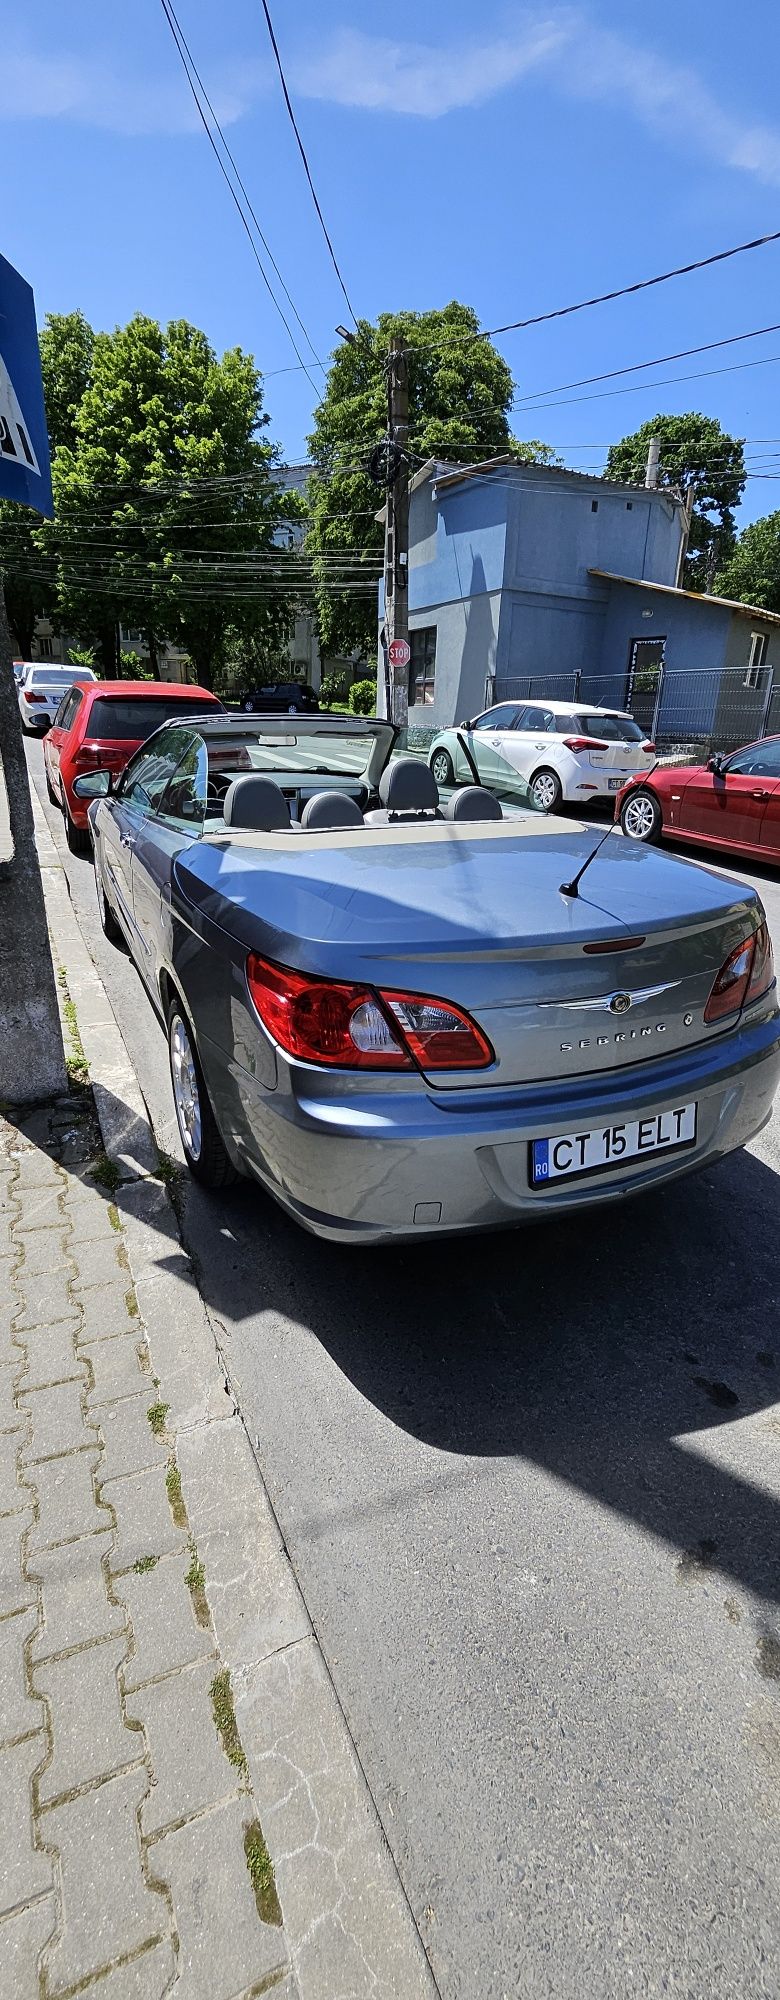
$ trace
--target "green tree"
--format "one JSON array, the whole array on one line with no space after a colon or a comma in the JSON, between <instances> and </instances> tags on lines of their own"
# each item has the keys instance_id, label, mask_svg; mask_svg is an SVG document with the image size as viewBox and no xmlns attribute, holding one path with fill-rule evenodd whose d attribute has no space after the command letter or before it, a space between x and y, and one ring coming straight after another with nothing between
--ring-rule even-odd
<instances>
[{"instance_id":1,"label":"green tree","mask_svg":"<svg viewBox=\"0 0 780 2000\"><path fill-rule=\"evenodd\" d=\"M0 503L0 565L3 571L7 616L23 658L30 658L36 620L43 615L57 616L57 595L54 569L55 541L36 511L7 501ZM52 455L62 445L73 445L78 411L90 377L94 335L82 312L47 314L39 340L48 432Z\"/></svg>"},{"instance_id":2,"label":"green tree","mask_svg":"<svg viewBox=\"0 0 780 2000\"><path fill-rule=\"evenodd\" d=\"M694 500L688 553L684 573L685 587L700 591L711 590L716 569L727 560L735 544L734 509L739 505L746 478L743 451L744 441L725 432L717 420L691 411L679 416L658 414L609 449L606 466L606 476L630 483L644 484L650 441L660 439L659 485L677 488L684 494L689 484L694 486Z\"/></svg>"},{"instance_id":3,"label":"green tree","mask_svg":"<svg viewBox=\"0 0 780 2000\"><path fill-rule=\"evenodd\" d=\"M80 403L73 442L57 451L54 467L60 598L67 623L97 644L105 670L117 669L119 621L144 629L154 667L159 641L175 637L185 644L201 681L210 686L228 627L267 632L289 624L290 604L282 583L263 561L286 503L271 474L275 451L261 436L267 425L260 377L252 359L235 348L219 360L203 332L182 320L165 327L139 313L123 329L95 336L91 378Z\"/></svg>"},{"instance_id":4,"label":"green tree","mask_svg":"<svg viewBox=\"0 0 780 2000\"><path fill-rule=\"evenodd\" d=\"M716 593L780 614L780 510L757 520L746 527L739 536L730 558L716 576L714 586Z\"/></svg>"},{"instance_id":5,"label":"green tree","mask_svg":"<svg viewBox=\"0 0 780 2000\"><path fill-rule=\"evenodd\" d=\"M327 650L346 653L358 646L370 659L376 655L376 580L384 534L375 518L385 495L367 476L367 457L388 430L386 360L391 338L400 335L409 351L410 471L430 457L473 460L507 453L536 463L553 457L548 448L535 442L524 444L512 437L509 419L514 387L510 369L488 339L478 339L479 323L473 309L454 301L442 310L381 315L375 325L361 320L355 337L335 351L309 443L314 470L308 488L312 521L306 546L313 555L321 640Z\"/></svg>"}]
</instances>

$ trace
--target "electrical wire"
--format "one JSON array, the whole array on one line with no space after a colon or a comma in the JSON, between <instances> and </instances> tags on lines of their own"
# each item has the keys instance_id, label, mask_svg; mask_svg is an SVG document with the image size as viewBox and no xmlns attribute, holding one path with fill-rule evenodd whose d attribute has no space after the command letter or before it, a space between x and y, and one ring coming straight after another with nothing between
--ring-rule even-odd
<instances>
[{"instance_id":1,"label":"electrical wire","mask_svg":"<svg viewBox=\"0 0 780 2000\"><path fill-rule=\"evenodd\" d=\"M555 321L621 298L629 296L723 262L740 255L780 241L780 229L695 260L653 276L562 307L471 334L453 336L449 339L415 344L418 350L424 347L427 351L458 345L470 345L479 340L492 339L499 335Z\"/></svg>"},{"instance_id":2,"label":"electrical wire","mask_svg":"<svg viewBox=\"0 0 780 2000\"><path fill-rule=\"evenodd\" d=\"M279 75L283 94L290 122L295 136L316 211L335 272L354 326L358 330L358 323L321 209L308 160L292 105L271 16L267 0L260 0Z\"/></svg>"},{"instance_id":3,"label":"electrical wire","mask_svg":"<svg viewBox=\"0 0 780 2000\"><path fill-rule=\"evenodd\" d=\"M179 55L189 87L210 146L237 210L268 293L285 328L301 368L306 375L315 394L319 399L320 391L303 359L289 323L272 287L255 242L245 212L221 157L203 109L194 78L199 77L193 62L191 70L185 41L174 12L171 0L161 0L161 5ZM225 151L233 161L219 123L211 111ZM317 353L304 326L303 331L313 353ZM297 310L292 307L302 326ZM204 100L209 103L204 90Z\"/></svg>"}]
</instances>

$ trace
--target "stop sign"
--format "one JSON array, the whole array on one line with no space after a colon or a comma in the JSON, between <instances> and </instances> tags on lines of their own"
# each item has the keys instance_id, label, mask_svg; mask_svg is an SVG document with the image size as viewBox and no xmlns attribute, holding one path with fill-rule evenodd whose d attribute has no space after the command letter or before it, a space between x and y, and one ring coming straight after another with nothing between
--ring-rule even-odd
<instances>
[{"instance_id":1,"label":"stop sign","mask_svg":"<svg viewBox=\"0 0 780 2000\"><path fill-rule=\"evenodd\" d=\"M409 643L404 639L395 639L389 644L388 655L391 665L399 667L407 666L411 659L411 649Z\"/></svg>"}]
</instances>

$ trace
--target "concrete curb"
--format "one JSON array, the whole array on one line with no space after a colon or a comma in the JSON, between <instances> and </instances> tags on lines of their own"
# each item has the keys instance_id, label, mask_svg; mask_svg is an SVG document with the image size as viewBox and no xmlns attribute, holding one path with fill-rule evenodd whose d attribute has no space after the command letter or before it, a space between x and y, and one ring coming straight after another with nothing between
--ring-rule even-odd
<instances>
[{"instance_id":1,"label":"concrete curb","mask_svg":"<svg viewBox=\"0 0 780 2000\"><path fill-rule=\"evenodd\" d=\"M115 1016L78 924L57 850L34 790L33 801L47 913L55 959L63 966L87 1059L105 1150L122 1177L116 1193L138 1305L169 1414L191 1533L205 1568L206 1590L220 1653L231 1673L236 1714L277 1883L299 2000L435 2000L437 1987L237 1406L212 1322L199 1295L192 1263L182 1247L173 1206L156 1173L160 1160L147 1113Z\"/></svg>"}]
</instances>

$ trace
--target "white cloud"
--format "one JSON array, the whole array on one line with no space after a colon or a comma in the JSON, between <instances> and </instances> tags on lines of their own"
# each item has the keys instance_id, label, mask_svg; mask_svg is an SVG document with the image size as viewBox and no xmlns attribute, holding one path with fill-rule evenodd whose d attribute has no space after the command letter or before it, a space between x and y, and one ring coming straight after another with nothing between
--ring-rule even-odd
<instances>
[{"instance_id":1,"label":"white cloud","mask_svg":"<svg viewBox=\"0 0 780 2000\"><path fill-rule=\"evenodd\" d=\"M446 47L395 41L346 30L338 32L319 54L296 62L294 73L295 88L302 95L363 109L386 110L435 119L453 110L479 104L512 85L556 54L566 43L568 32L565 20L526 19L520 31L480 43L474 42Z\"/></svg>"},{"instance_id":2,"label":"white cloud","mask_svg":"<svg viewBox=\"0 0 780 2000\"><path fill-rule=\"evenodd\" d=\"M587 98L630 111L643 126L678 148L692 149L724 165L744 171L771 185L780 185L780 130L750 121L725 108L691 68L654 53L629 37L600 30L582 10L565 6L515 14L517 26L494 37L466 43L436 46L403 42L343 29L294 65L294 87L300 95L367 110L389 110L429 119L484 102L533 74L536 85L541 72L550 88L562 96Z\"/></svg>"},{"instance_id":3,"label":"white cloud","mask_svg":"<svg viewBox=\"0 0 780 2000\"><path fill-rule=\"evenodd\" d=\"M3 81L2 114L4 122L14 118L60 120L111 131L123 136L178 135L201 129L198 114L182 70L156 79L106 55L47 54L18 46L3 50L2 67ZM229 126L244 115L266 84L266 73L257 62L222 68L208 79L209 94L221 123Z\"/></svg>"}]
</instances>

